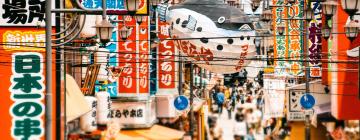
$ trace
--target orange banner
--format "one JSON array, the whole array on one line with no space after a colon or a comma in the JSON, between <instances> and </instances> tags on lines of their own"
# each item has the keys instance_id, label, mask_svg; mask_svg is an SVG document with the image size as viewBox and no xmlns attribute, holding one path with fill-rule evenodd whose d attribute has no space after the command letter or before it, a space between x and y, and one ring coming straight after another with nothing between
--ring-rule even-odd
<instances>
[{"instance_id":1,"label":"orange banner","mask_svg":"<svg viewBox=\"0 0 360 140\"><path fill-rule=\"evenodd\" d=\"M0 122L1 125L0 130L1 139L44 139L45 131L45 89L46 91L45 78L46 74L45 67L45 62L46 58L44 46L45 38L45 33L44 29L32 28L6 28L2 27L0 30L0 39L2 43L0 45L0 78L2 81L0 85L2 96L0 99L0 111L2 112ZM53 51L53 86L53 103L55 103L55 80L56 71L55 66L55 51ZM54 140L55 138L55 131L56 127L55 122L56 118L55 105L53 108L53 126Z\"/></svg>"}]
</instances>

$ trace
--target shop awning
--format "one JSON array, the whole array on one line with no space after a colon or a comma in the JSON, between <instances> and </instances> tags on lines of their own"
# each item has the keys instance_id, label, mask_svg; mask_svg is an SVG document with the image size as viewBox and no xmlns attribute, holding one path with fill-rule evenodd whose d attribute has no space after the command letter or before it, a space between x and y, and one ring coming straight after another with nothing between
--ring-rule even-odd
<instances>
[{"instance_id":1,"label":"shop awning","mask_svg":"<svg viewBox=\"0 0 360 140\"><path fill-rule=\"evenodd\" d=\"M120 134L117 138L117 140L177 140L182 139L185 132L177 130L159 125L155 125L148 129L124 130L122 130L121 129Z\"/></svg>"},{"instance_id":2,"label":"shop awning","mask_svg":"<svg viewBox=\"0 0 360 140\"><path fill-rule=\"evenodd\" d=\"M71 75L67 74L66 75L66 121L69 122L73 120L90 111L91 109L91 107L87 102L84 95L83 94L80 89L75 80Z\"/></svg>"}]
</instances>

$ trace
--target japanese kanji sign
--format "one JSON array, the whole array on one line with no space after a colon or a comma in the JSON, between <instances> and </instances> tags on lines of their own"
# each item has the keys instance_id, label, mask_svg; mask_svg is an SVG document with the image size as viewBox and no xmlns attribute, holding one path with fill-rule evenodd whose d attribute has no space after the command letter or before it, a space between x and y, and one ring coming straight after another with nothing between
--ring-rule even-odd
<instances>
[{"instance_id":1,"label":"japanese kanji sign","mask_svg":"<svg viewBox=\"0 0 360 140\"><path fill-rule=\"evenodd\" d=\"M45 122L44 113L45 115L44 93L46 88L45 83L45 49L36 47L26 47L26 42L30 44L37 44L41 47L41 37L46 35L44 29L30 28L0 28L0 38L1 42L8 42L5 44L0 45L0 51L2 55L0 55L0 79L2 79L2 84L0 84L0 89L2 92L0 100L1 104L0 109L2 113L0 121L1 126L0 129L0 134L3 139L21 139L25 140L32 139L41 139L44 137L45 129ZM17 40L12 43L9 41L13 39ZM55 72L54 73L53 78L55 82ZM55 66L54 63L53 71L55 71ZM53 130L55 130L55 121L54 122L54 126ZM16 44L18 46L10 46ZM55 83L51 86L55 87ZM55 114L53 119L55 120ZM54 96L53 101L56 96Z\"/></svg>"},{"instance_id":2,"label":"japanese kanji sign","mask_svg":"<svg viewBox=\"0 0 360 140\"><path fill-rule=\"evenodd\" d=\"M158 48L158 60L159 60L157 64L158 74L158 86L159 90L166 89L173 89L177 87L175 87L176 75L175 71L177 71L176 67L175 58L176 52L174 44L175 43L171 40L162 40L169 38L169 29L170 25L168 23L158 20L158 28L160 32L159 32L158 36L161 41L160 42Z\"/></svg>"},{"instance_id":3,"label":"japanese kanji sign","mask_svg":"<svg viewBox=\"0 0 360 140\"><path fill-rule=\"evenodd\" d=\"M146 111L146 104L145 104L141 102L122 102L124 103L118 102L114 102L113 106L113 110L111 112L111 117L120 120L119 122L123 122L125 124L142 124L146 123L147 118L149 118L148 114Z\"/></svg>"},{"instance_id":4,"label":"japanese kanji sign","mask_svg":"<svg viewBox=\"0 0 360 140\"><path fill-rule=\"evenodd\" d=\"M126 5L124 0L107 0L106 3L107 8L108 12L106 13L111 14L126 14L126 9L125 5ZM101 9L102 7L102 0L82 0L81 4L86 8L93 9ZM148 0L140 0L139 9L136 14L148 14Z\"/></svg>"},{"instance_id":5,"label":"japanese kanji sign","mask_svg":"<svg viewBox=\"0 0 360 140\"><path fill-rule=\"evenodd\" d=\"M136 64L138 64L138 68L137 70L139 73L138 81L139 89L139 93L143 93L148 94L150 90L149 88L150 82L149 84L150 79L149 72L150 67L149 62L150 62L149 55L150 57L149 34L149 21L148 23L149 18L147 17L143 17L143 21L138 27L138 42L137 49L138 54L137 59L139 63Z\"/></svg>"},{"instance_id":6,"label":"japanese kanji sign","mask_svg":"<svg viewBox=\"0 0 360 140\"><path fill-rule=\"evenodd\" d=\"M148 17L144 17L143 21L139 26L134 17L128 16L124 16L125 25L132 28L132 31L130 35L127 40L123 40L119 38L119 42L118 53L118 62L119 66L124 68L119 79L118 84L118 96L137 96L141 94L146 95L144 94L149 94L149 83L150 79L149 72L149 56L150 52L149 43L149 26ZM118 29L121 29L124 25L120 24ZM118 18L122 19L122 17Z\"/></svg>"},{"instance_id":7,"label":"japanese kanji sign","mask_svg":"<svg viewBox=\"0 0 360 140\"><path fill-rule=\"evenodd\" d=\"M130 35L127 39L128 40L123 40L119 41L118 52L119 50L118 57L119 55L118 60L119 66L124 68L123 73L122 71L121 76L119 79L118 86L119 90L118 88L119 93L126 94L136 94L137 92L137 65L136 61L137 52L137 48L136 43L137 45L136 38L136 23L135 18L129 16L125 16L124 21L125 19L125 24L128 26L133 27L132 31ZM124 25L119 24L118 29L120 30L123 26ZM123 18L119 16L120 20Z\"/></svg>"},{"instance_id":8,"label":"japanese kanji sign","mask_svg":"<svg viewBox=\"0 0 360 140\"><path fill-rule=\"evenodd\" d=\"M1 0L0 3L0 25L3 26L36 26L40 24L42 22L44 22L45 16L45 0ZM52 23L55 24L54 19L56 18L53 18ZM53 1L53 8L55 7L55 3Z\"/></svg>"},{"instance_id":9,"label":"japanese kanji sign","mask_svg":"<svg viewBox=\"0 0 360 140\"><path fill-rule=\"evenodd\" d=\"M322 23L322 12L321 3L319 2L312 2L311 5L312 10L313 8L315 19L311 21L308 27L309 32L308 45L308 54L310 70L310 76L313 77L321 77L321 69L322 43L322 37L321 33Z\"/></svg>"},{"instance_id":10,"label":"japanese kanji sign","mask_svg":"<svg viewBox=\"0 0 360 140\"><path fill-rule=\"evenodd\" d=\"M298 61L302 59L302 52L303 54L302 45L302 39L300 35L301 33L300 29L302 29L302 23L298 20L283 20L294 16L294 18L302 18L303 13L301 9L303 6L303 1L299 0L296 4L292 5L292 8L277 7L272 10L274 17L273 23L274 29L281 25L285 26L284 36L278 35L277 31L274 36L275 40L274 41L274 57L280 61L275 61L275 73L278 75L298 75L302 74L302 63ZM278 0L273 0L273 3L277 5L282 5L284 1ZM285 61L287 60L293 60L291 61Z\"/></svg>"}]
</instances>

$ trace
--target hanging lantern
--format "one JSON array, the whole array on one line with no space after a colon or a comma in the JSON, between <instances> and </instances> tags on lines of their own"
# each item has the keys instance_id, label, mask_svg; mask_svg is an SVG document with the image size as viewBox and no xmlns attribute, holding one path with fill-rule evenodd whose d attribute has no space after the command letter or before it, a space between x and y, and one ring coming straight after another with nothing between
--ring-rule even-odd
<instances>
[{"instance_id":1,"label":"hanging lantern","mask_svg":"<svg viewBox=\"0 0 360 140\"><path fill-rule=\"evenodd\" d=\"M326 24L322 26L322 30L321 34L322 32L322 37L327 40L330 38L331 32L331 28Z\"/></svg>"},{"instance_id":2,"label":"hanging lantern","mask_svg":"<svg viewBox=\"0 0 360 140\"><path fill-rule=\"evenodd\" d=\"M309 6L308 5L304 12L304 19L309 23L313 18L314 20L314 13L311 7Z\"/></svg>"},{"instance_id":3,"label":"hanging lantern","mask_svg":"<svg viewBox=\"0 0 360 140\"><path fill-rule=\"evenodd\" d=\"M330 20L332 17L336 12L337 7L338 3L336 1L330 0L331 1L322 2L322 10L324 14L325 15L327 20Z\"/></svg>"},{"instance_id":4,"label":"hanging lantern","mask_svg":"<svg viewBox=\"0 0 360 140\"><path fill-rule=\"evenodd\" d=\"M360 26L359 23L358 23L354 21L350 21L347 25L344 26L345 30L346 37L351 41L353 41L358 35Z\"/></svg>"},{"instance_id":5,"label":"hanging lantern","mask_svg":"<svg viewBox=\"0 0 360 140\"><path fill-rule=\"evenodd\" d=\"M350 18L352 19L352 18L360 8L360 0L341 0L341 3L342 7L347 14L349 14Z\"/></svg>"},{"instance_id":6,"label":"hanging lantern","mask_svg":"<svg viewBox=\"0 0 360 140\"><path fill-rule=\"evenodd\" d=\"M106 44L105 43L109 42L112 35L112 30L113 32L114 27L110 22L104 19L99 23L95 25L97 26L95 26L97 35L100 39L101 43L102 43Z\"/></svg>"},{"instance_id":7,"label":"hanging lantern","mask_svg":"<svg viewBox=\"0 0 360 140\"><path fill-rule=\"evenodd\" d=\"M119 35L123 41L127 40L127 39L130 35L132 31L132 28L129 28L125 26L123 26L119 31Z\"/></svg>"},{"instance_id":8,"label":"hanging lantern","mask_svg":"<svg viewBox=\"0 0 360 140\"><path fill-rule=\"evenodd\" d=\"M129 14L131 15L135 15L137 11L140 7L139 6L140 0L125 0L126 7L125 5L125 7Z\"/></svg>"}]
</instances>

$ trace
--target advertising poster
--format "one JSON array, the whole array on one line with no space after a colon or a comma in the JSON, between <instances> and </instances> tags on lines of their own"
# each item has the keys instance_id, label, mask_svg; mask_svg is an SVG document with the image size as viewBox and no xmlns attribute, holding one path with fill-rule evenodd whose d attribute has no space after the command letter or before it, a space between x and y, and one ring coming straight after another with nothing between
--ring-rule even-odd
<instances>
[{"instance_id":1,"label":"advertising poster","mask_svg":"<svg viewBox=\"0 0 360 140\"><path fill-rule=\"evenodd\" d=\"M45 89L46 91L45 78L46 74L45 67L45 35L44 29L25 27L10 28L6 27L0 27L0 52L0 78L2 81L0 85L2 96L0 99L0 111L2 112L0 122L1 125L0 130L1 139L44 139L45 129ZM55 74L56 74L55 65L55 51L53 51L53 77L53 81L56 81ZM53 101L55 104L55 82L53 82ZM53 116L55 116L51 119L56 121L55 106L53 106ZM53 127L54 135L56 127L55 121L54 122Z\"/></svg>"}]
</instances>

